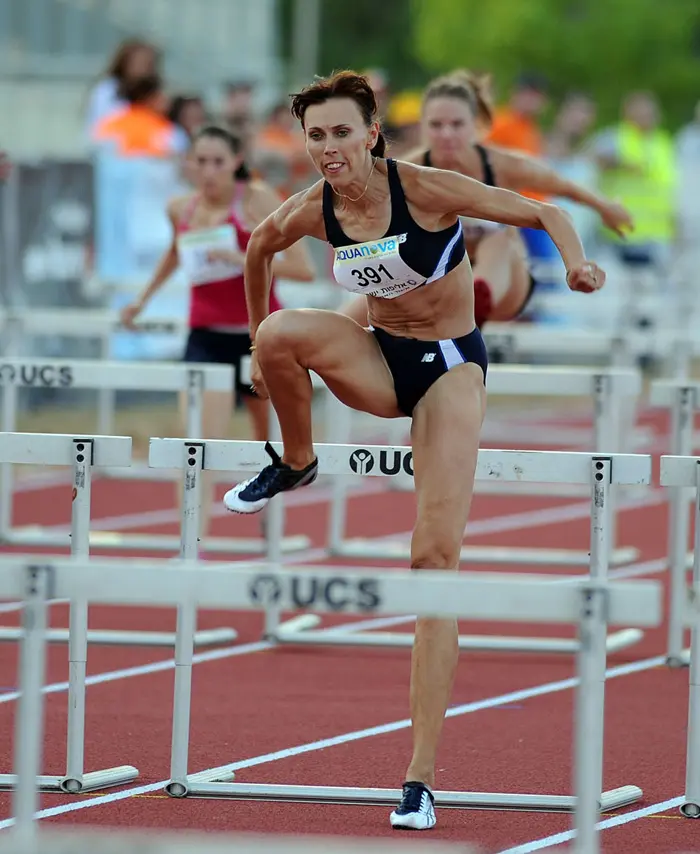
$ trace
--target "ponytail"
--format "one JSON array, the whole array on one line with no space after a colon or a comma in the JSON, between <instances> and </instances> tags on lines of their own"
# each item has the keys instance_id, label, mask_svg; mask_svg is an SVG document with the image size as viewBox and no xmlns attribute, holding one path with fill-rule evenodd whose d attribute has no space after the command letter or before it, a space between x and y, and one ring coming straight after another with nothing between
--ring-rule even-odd
<instances>
[{"instance_id":1,"label":"ponytail","mask_svg":"<svg viewBox=\"0 0 700 854\"><path fill-rule=\"evenodd\" d=\"M381 130L378 134L377 140L374 146L371 150L372 156L380 158L384 158L386 151L386 140Z\"/></svg>"}]
</instances>

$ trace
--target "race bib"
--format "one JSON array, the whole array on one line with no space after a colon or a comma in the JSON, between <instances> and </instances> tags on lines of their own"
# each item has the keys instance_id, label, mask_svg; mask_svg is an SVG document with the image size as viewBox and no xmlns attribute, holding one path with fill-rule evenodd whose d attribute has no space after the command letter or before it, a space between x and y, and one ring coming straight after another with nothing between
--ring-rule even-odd
<instances>
[{"instance_id":1,"label":"race bib","mask_svg":"<svg viewBox=\"0 0 700 854\"><path fill-rule=\"evenodd\" d=\"M229 223L215 228L188 232L178 237L178 248L180 263L186 274L190 283L195 286L237 277L243 274L243 267L219 260L213 261L208 259L208 253L214 250L239 251L236 229Z\"/></svg>"},{"instance_id":2,"label":"race bib","mask_svg":"<svg viewBox=\"0 0 700 854\"><path fill-rule=\"evenodd\" d=\"M400 256L399 247L406 239L406 234L395 236L336 249L333 269L336 280L345 289L351 292L365 294L390 300L425 284L426 279L411 269Z\"/></svg>"}]
</instances>

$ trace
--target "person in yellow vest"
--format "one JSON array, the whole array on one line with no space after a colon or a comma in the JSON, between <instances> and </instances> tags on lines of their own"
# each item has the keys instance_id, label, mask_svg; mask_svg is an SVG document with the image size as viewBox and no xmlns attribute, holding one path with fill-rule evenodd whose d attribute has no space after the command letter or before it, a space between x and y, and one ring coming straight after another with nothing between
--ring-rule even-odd
<instances>
[{"instance_id":1,"label":"person in yellow vest","mask_svg":"<svg viewBox=\"0 0 700 854\"><path fill-rule=\"evenodd\" d=\"M630 212L635 222L635 231L622 240L607 234L601 237L618 257L625 275L620 281L622 300L620 316L624 326L647 329L654 325L678 326L680 319L680 304L672 293L671 260L677 229L677 159L673 136L660 126L660 107L653 93L640 91L629 94L623 102L621 122L601 132L593 141L593 153L599 169L599 191L623 204ZM655 355L649 351L640 358L641 366L653 366Z\"/></svg>"},{"instance_id":2,"label":"person in yellow vest","mask_svg":"<svg viewBox=\"0 0 700 854\"><path fill-rule=\"evenodd\" d=\"M636 224L635 232L618 245L622 262L658 265L665 262L676 232L677 166L674 142L671 134L659 126L659 108L657 100L650 92L634 92L624 100L621 122L600 133L594 143L593 149L600 172L599 190L607 196L619 200L631 213Z\"/></svg>"}]
</instances>

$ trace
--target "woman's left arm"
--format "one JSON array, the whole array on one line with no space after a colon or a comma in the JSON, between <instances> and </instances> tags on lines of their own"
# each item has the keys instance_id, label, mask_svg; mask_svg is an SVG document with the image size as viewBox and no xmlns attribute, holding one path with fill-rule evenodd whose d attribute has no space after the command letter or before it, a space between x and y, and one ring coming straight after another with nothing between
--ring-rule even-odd
<instances>
[{"instance_id":1,"label":"woman's left arm","mask_svg":"<svg viewBox=\"0 0 700 854\"><path fill-rule=\"evenodd\" d=\"M447 215L453 214L487 220L517 227L541 229L546 231L559 250L567 271L567 283L571 289L589 292L600 289L605 282L605 273L592 262L587 261L582 243L569 214L555 205L536 201L522 196L512 191L488 186L465 176L442 170L419 168L412 169L407 165L412 173L409 178L410 200L416 207Z\"/></svg>"},{"instance_id":2,"label":"woman's left arm","mask_svg":"<svg viewBox=\"0 0 700 854\"><path fill-rule=\"evenodd\" d=\"M516 191L533 191L556 197L569 199L597 212L606 226L622 237L634 228L632 216L624 206L563 177L544 162L530 156L498 150L489 150L495 171L501 185Z\"/></svg>"},{"instance_id":3,"label":"woman's left arm","mask_svg":"<svg viewBox=\"0 0 700 854\"><path fill-rule=\"evenodd\" d=\"M299 241L286 249L275 257L272 264L272 272L274 276L299 281L312 282L316 277L316 272L309 252L303 242ZM273 188L261 181L256 181L252 203L255 216L254 222L256 226L278 209L283 200Z\"/></svg>"}]
</instances>

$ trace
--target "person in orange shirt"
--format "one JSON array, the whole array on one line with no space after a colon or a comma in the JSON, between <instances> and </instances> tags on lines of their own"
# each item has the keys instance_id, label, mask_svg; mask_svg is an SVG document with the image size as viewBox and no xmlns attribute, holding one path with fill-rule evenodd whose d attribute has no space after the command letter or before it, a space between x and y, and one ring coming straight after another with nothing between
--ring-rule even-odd
<instances>
[{"instance_id":1,"label":"person in orange shirt","mask_svg":"<svg viewBox=\"0 0 700 854\"><path fill-rule=\"evenodd\" d=\"M549 104L549 89L547 80L539 74L528 72L518 78L508 103L495 111L492 125L484 140L487 145L509 149L539 158L545 153L545 141L538 120ZM529 257L534 266L543 265L537 277L541 290L550 290L551 275L549 267L557 262L558 252L550 237L545 232L534 229L521 229L520 233L525 243ZM548 195L525 188L518 190L523 195L538 201L549 201ZM551 283L555 290L559 289L557 283Z\"/></svg>"},{"instance_id":2,"label":"person in orange shirt","mask_svg":"<svg viewBox=\"0 0 700 854\"><path fill-rule=\"evenodd\" d=\"M128 106L108 116L97 123L92 134L93 141L99 145L110 146L115 155L121 157L171 157L185 153L189 147L189 139L184 131L167 118L168 100L163 89L161 78L155 74L140 78L129 85L124 92Z\"/></svg>"}]
</instances>

